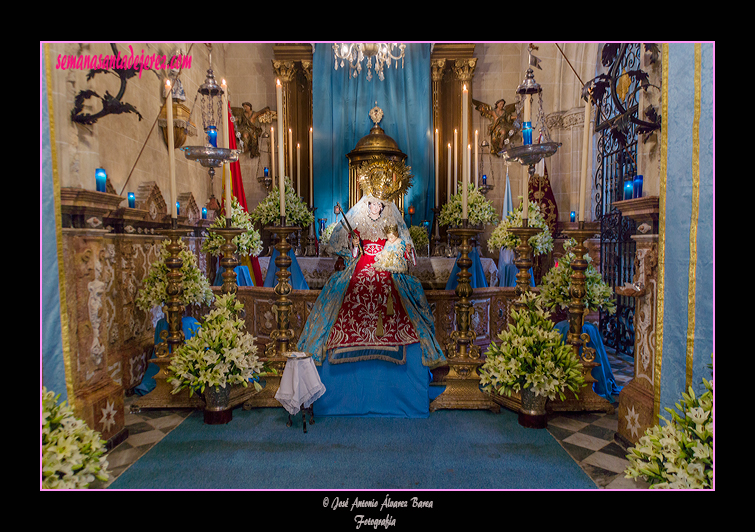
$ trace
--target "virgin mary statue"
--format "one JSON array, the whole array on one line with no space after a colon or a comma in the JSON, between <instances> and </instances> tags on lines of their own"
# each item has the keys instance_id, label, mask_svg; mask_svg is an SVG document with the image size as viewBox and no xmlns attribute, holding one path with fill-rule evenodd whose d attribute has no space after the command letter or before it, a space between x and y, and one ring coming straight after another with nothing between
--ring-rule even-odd
<instances>
[{"instance_id":1,"label":"virgin mary statue","mask_svg":"<svg viewBox=\"0 0 755 532\"><path fill-rule=\"evenodd\" d=\"M331 276L312 308L297 346L297 350L311 353L328 392L315 405L320 415L365 415L419 417L426 415L429 403L427 393L431 369L447 362L435 337L434 319L419 280L408 273L408 263L415 259L413 242L394 199L410 186L410 176L402 164L381 159L361 165L359 178L363 196L346 214L340 225L333 230L328 245L328 253L343 257L347 267Z\"/></svg>"}]
</instances>

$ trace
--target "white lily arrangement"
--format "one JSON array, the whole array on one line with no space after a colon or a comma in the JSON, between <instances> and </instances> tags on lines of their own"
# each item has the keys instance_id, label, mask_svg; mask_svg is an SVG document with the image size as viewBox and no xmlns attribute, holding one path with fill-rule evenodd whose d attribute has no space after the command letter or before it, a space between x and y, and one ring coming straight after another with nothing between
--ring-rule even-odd
<instances>
[{"instance_id":1,"label":"white lily arrangement","mask_svg":"<svg viewBox=\"0 0 755 532\"><path fill-rule=\"evenodd\" d=\"M690 386L688 393L683 393L681 403L676 403L676 411L668 407L664 409L673 415L671 421L659 416L666 424L662 427L658 425L648 428L635 446L629 448L627 458L631 464L625 471L625 478L643 478L649 481L652 489L711 489L713 480L713 382L702 378L706 391L698 397Z\"/></svg>"},{"instance_id":2,"label":"white lily arrangement","mask_svg":"<svg viewBox=\"0 0 755 532\"><path fill-rule=\"evenodd\" d=\"M412 240L416 249L422 249L426 248L429 244L429 237L428 232L426 227L422 226L417 226L413 225L409 227L409 233Z\"/></svg>"},{"instance_id":3,"label":"white lily arrangement","mask_svg":"<svg viewBox=\"0 0 755 532\"><path fill-rule=\"evenodd\" d=\"M203 393L206 387L219 386L224 388L229 385L240 384L246 388L251 380L257 390L262 389L258 381L263 365L258 356L254 337L245 331L245 322L238 317L244 305L238 301L234 293L217 296L212 310L200 321L201 325L194 335L176 350L171 359L168 381L173 387L172 394L189 387L190 395Z\"/></svg>"},{"instance_id":4,"label":"white lily arrangement","mask_svg":"<svg viewBox=\"0 0 755 532\"><path fill-rule=\"evenodd\" d=\"M520 296L527 307L520 311L511 309L512 322L498 336L500 343L491 343L486 355L486 359L479 370L481 386L495 393L509 396L526 388L531 388L535 395L545 396L552 400L558 398L565 399L564 390L568 389L576 394L585 384L580 361L571 346L565 343L561 333L554 329L548 313L535 293L528 291Z\"/></svg>"},{"instance_id":5,"label":"white lily arrangement","mask_svg":"<svg viewBox=\"0 0 755 532\"><path fill-rule=\"evenodd\" d=\"M519 206L509 213L493 231L488 239L488 249L492 252L497 252L502 248L513 250L520 244L520 238L508 230L512 227L522 227L522 206L521 201ZM543 229L541 231L529 239L529 244L532 248L534 256L550 252L553 248L553 239L548 225L541 212L539 204L532 202L528 202L529 206L528 213L528 226Z\"/></svg>"},{"instance_id":6,"label":"white lily arrangement","mask_svg":"<svg viewBox=\"0 0 755 532\"><path fill-rule=\"evenodd\" d=\"M171 256L167 248L171 241L167 240L160 245L159 258L150 265L150 269L137 295L135 302L138 308L146 312L150 311L156 307L162 308L167 303L167 295L166 291L168 280L168 271L166 260ZM182 240L179 256L182 262L181 272L183 289L181 300L183 305L196 304L194 305L210 304L215 297L208 280L198 266L196 255L189 250Z\"/></svg>"},{"instance_id":7,"label":"white lily arrangement","mask_svg":"<svg viewBox=\"0 0 755 532\"><path fill-rule=\"evenodd\" d=\"M85 422L75 417L73 409L64 402L59 402L61 396L42 387L42 489L77 489L86 488L96 479L106 482L109 478L108 463L105 457L105 441L101 439L100 433L89 428Z\"/></svg>"},{"instance_id":8,"label":"white lily arrangement","mask_svg":"<svg viewBox=\"0 0 755 532\"><path fill-rule=\"evenodd\" d=\"M577 257L573 250L578 243L571 237L564 244L565 254L558 260L558 264L550 269L543 278L541 282L540 295L545 306L552 309L560 308L567 309L571 299L570 290L572 273L571 264ZM610 314L616 313L616 303L613 297L614 293L612 288L603 281L602 277L593 264L590 255L585 253L584 257L588 264L587 268L584 273L586 277L585 284L586 293L584 299L586 310L592 312L601 309Z\"/></svg>"},{"instance_id":9,"label":"white lily arrangement","mask_svg":"<svg viewBox=\"0 0 755 532\"><path fill-rule=\"evenodd\" d=\"M314 221L314 216L308 207L294 189L290 179L285 177L284 181L285 193L285 202L286 224L293 226L298 226L302 228L310 226ZM252 220L259 222L262 227L279 224L280 218L280 188L276 185L272 189L266 198L257 205L254 210L250 213Z\"/></svg>"},{"instance_id":10,"label":"white lily arrangement","mask_svg":"<svg viewBox=\"0 0 755 532\"><path fill-rule=\"evenodd\" d=\"M487 224L494 225L498 223L498 216L492 204L479 190L473 183L470 183L468 188L467 203L467 218L469 224L475 226ZM456 194L451 196L450 201L442 206L439 218L439 224L443 226L458 226L462 224L463 204L462 192L461 190Z\"/></svg>"},{"instance_id":11,"label":"white lily arrangement","mask_svg":"<svg viewBox=\"0 0 755 532\"><path fill-rule=\"evenodd\" d=\"M323 231L321 238L320 245L322 246L327 245L329 241L333 231L339 224L335 222L326 227Z\"/></svg>"},{"instance_id":12,"label":"white lily arrangement","mask_svg":"<svg viewBox=\"0 0 755 532\"><path fill-rule=\"evenodd\" d=\"M232 227L244 229L246 231L233 238L232 242L237 248L237 254L240 256L258 256L262 250L262 241L259 232L254 228L252 216L242 208L236 197L233 197L231 201L232 205L231 214L231 223ZM202 251L216 257L222 253L221 248L225 243L225 239L220 234L213 231L213 228L226 228L226 217L218 215L211 225L202 245Z\"/></svg>"}]
</instances>

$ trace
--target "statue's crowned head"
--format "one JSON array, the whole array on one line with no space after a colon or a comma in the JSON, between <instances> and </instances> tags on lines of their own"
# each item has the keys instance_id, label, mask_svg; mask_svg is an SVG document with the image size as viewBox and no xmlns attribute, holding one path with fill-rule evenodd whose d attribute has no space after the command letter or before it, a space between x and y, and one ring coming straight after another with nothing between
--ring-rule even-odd
<instances>
[{"instance_id":1,"label":"statue's crowned head","mask_svg":"<svg viewBox=\"0 0 755 532\"><path fill-rule=\"evenodd\" d=\"M412 186L410 168L405 165L403 161L395 161L383 157L379 157L362 163L357 170L360 185L364 194L373 196L384 201L391 201L398 196L404 194Z\"/></svg>"},{"instance_id":2,"label":"statue's crowned head","mask_svg":"<svg viewBox=\"0 0 755 532\"><path fill-rule=\"evenodd\" d=\"M390 234L394 234L397 238L399 236L398 225L396 224L386 224L383 229L383 231L386 237Z\"/></svg>"}]
</instances>

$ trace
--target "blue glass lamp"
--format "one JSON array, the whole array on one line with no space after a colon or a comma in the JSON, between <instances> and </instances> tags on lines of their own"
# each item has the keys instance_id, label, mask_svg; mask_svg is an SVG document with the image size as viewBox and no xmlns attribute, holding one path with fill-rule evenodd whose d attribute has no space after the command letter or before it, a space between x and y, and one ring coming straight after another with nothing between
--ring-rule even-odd
<instances>
[{"instance_id":1,"label":"blue glass lamp","mask_svg":"<svg viewBox=\"0 0 755 532\"><path fill-rule=\"evenodd\" d=\"M106 187L107 175L106 171L102 168L98 168L95 170L96 190L98 192L106 192Z\"/></svg>"}]
</instances>

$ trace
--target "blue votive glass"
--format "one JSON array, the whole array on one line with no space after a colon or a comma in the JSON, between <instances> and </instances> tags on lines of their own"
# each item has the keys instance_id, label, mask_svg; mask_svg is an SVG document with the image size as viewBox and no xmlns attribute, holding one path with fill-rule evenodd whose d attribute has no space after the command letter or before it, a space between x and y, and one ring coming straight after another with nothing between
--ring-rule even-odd
<instances>
[{"instance_id":1,"label":"blue votive glass","mask_svg":"<svg viewBox=\"0 0 755 532\"><path fill-rule=\"evenodd\" d=\"M207 131L207 137L209 142L212 146L213 147L217 147L217 128L214 126L208 126Z\"/></svg>"},{"instance_id":2,"label":"blue votive glass","mask_svg":"<svg viewBox=\"0 0 755 532\"><path fill-rule=\"evenodd\" d=\"M487 177L488 176L484 175L482 177L482 182L483 186L485 186L487 181Z\"/></svg>"},{"instance_id":3,"label":"blue votive glass","mask_svg":"<svg viewBox=\"0 0 755 532\"><path fill-rule=\"evenodd\" d=\"M633 181L629 180L626 180L624 186L624 200L627 200L632 199L633 195L634 188Z\"/></svg>"},{"instance_id":4,"label":"blue votive glass","mask_svg":"<svg viewBox=\"0 0 755 532\"><path fill-rule=\"evenodd\" d=\"M532 126L531 122L524 122L523 129L523 145L532 145Z\"/></svg>"},{"instance_id":5,"label":"blue votive glass","mask_svg":"<svg viewBox=\"0 0 755 532\"><path fill-rule=\"evenodd\" d=\"M571 222L575 222L576 220L576 215L575 211L571 211L570 214L570 220Z\"/></svg>"},{"instance_id":6,"label":"blue votive glass","mask_svg":"<svg viewBox=\"0 0 755 532\"><path fill-rule=\"evenodd\" d=\"M130 208L134 208L135 206L135 195L133 192L129 192L128 195L128 207Z\"/></svg>"},{"instance_id":7,"label":"blue votive glass","mask_svg":"<svg viewBox=\"0 0 755 532\"><path fill-rule=\"evenodd\" d=\"M176 214L179 215L180 215L180 203L178 202L176 202Z\"/></svg>"},{"instance_id":8,"label":"blue votive glass","mask_svg":"<svg viewBox=\"0 0 755 532\"><path fill-rule=\"evenodd\" d=\"M202 219L207 219L207 209L208 208L204 207L202 209Z\"/></svg>"},{"instance_id":9,"label":"blue votive glass","mask_svg":"<svg viewBox=\"0 0 755 532\"><path fill-rule=\"evenodd\" d=\"M634 177L633 188L633 198L642 198L643 175L638 175Z\"/></svg>"},{"instance_id":10,"label":"blue votive glass","mask_svg":"<svg viewBox=\"0 0 755 532\"><path fill-rule=\"evenodd\" d=\"M105 170L101 168L97 168L95 172L96 187L96 191L101 192L106 192L106 185L107 175Z\"/></svg>"}]
</instances>

